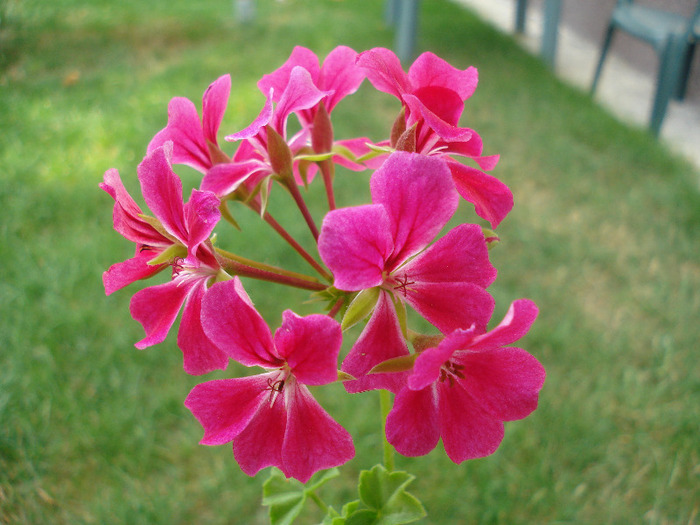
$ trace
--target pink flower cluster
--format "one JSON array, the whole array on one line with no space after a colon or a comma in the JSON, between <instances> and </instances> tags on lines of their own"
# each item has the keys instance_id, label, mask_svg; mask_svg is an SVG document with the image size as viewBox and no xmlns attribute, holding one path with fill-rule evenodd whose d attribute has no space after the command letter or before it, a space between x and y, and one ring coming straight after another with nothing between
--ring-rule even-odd
<instances>
[{"instance_id":1,"label":"pink flower cluster","mask_svg":"<svg viewBox=\"0 0 700 525\"><path fill-rule=\"evenodd\" d=\"M489 260L489 245L496 235L476 224L461 224L440 235L464 199L494 229L512 209L512 194L505 184L485 172L495 168L498 156L482 156L482 140L474 130L458 126L466 101L478 86L476 69L458 70L432 53L423 53L405 73L393 52L379 47L359 54L343 45L333 50L321 65L314 52L297 46L284 65L257 83L266 100L257 118L247 128L224 137L238 146L230 157L217 138L232 87L229 75L218 78L203 94L201 117L189 99L173 98L168 107L168 125L155 135L138 170L143 198L152 215L145 215L126 190L116 169L107 171L100 186L114 198L114 229L136 245L134 256L109 268L103 275L106 294L169 269L170 280L138 291L131 300L130 313L145 329L145 337L135 345L144 348L164 341L182 309L177 338L186 373L199 375L226 368L230 359L264 371L256 375L205 382L193 388L184 403L204 428L203 445L233 444L234 457L249 476L268 466L277 466L286 476L306 481L318 470L340 465L355 456L352 438L315 400L308 388L342 380L349 393L381 388L395 393L394 405L386 421L386 437L399 453L409 456L428 454L441 438L447 454L455 463L492 454L503 439L503 422L524 418L536 408L545 373L540 363L524 350L510 346L527 333L539 310L527 299L515 300L501 323L489 330L495 302L487 290L497 273ZM212 237L224 218L234 223L228 205L248 205L314 268L318 277L300 274L237 256L218 247ZM356 91L365 78L378 90L397 97L402 106L388 140L375 142L363 137L336 141L330 116L340 100ZM309 290L330 300L328 312L303 317L285 309L281 325L273 334L244 288L245 278L262 279ZM286 188L302 214L318 247L318 258L306 252L269 213L267 196L276 184ZM371 203L337 209L333 189L336 164L354 171L373 170L369 180ZM318 229L301 192L318 174L326 188L329 208ZM183 188L172 164L186 164L202 173L201 185L183 203ZM360 321L364 327L337 370L344 333ZM423 334L410 330L407 306L435 327L434 333ZM291 134L287 123L293 113L299 124Z\"/></svg>"}]
</instances>

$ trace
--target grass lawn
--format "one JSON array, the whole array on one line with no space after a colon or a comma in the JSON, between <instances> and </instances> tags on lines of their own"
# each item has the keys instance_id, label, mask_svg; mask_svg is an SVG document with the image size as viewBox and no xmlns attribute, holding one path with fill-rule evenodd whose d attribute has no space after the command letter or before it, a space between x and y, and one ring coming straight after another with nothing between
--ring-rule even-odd
<instances>
[{"instance_id":1,"label":"grass lawn","mask_svg":"<svg viewBox=\"0 0 700 525\"><path fill-rule=\"evenodd\" d=\"M306 45L322 56L340 43L360 50L392 44L392 33L383 25L383 1L259 0L256 20L244 28L235 23L231 1L3 0L0 10L0 480L0 523L266 523L259 490L267 472L250 479L237 468L229 447L200 447L201 429L182 402L200 378L186 376L174 338L142 352L132 346L143 334L128 312L128 301L139 284L105 298L100 275L111 264L129 257L132 246L112 230L111 199L97 187L105 170L117 167L131 193L137 196L136 168L152 135L165 125L169 98L183 95L198 103L206 86L223 73L232 73L233 89L222 133L232 133L249 124L263 104L255 82L285 61L294 45ZM496 299L498 321L514 298L529 297L540 306L541 315L522 345L543 363L549 374L536 412L526 420L507 424L503 446L491 457L453 466L440 448L419 459L396 458L398 466L418 476L410 489L427 505L429 523L697 523L700 519L700 371L696 354L700 337L700 204L696 172L641 131L619 124L582 93L562 84L514 42L447 0L423 1L420 44L461 68L477 66L481 85L468 103L464 123L482 135L486 154L502 154L494 174L512 187L516 207L498 230L503 242L490 254L500 276L490 290ZM354 434L357 456L321 494L334 507L354 497L356 474L381 460L376 393L345 396L341 385L317 390L323 406ZM364 87L334 113L337 136L385 137L399 108L397 100ZM245 233L232 239L244 255L285 263L286 251L251 213L239 212ZM249 292L271 325L278 325L282 308L303 294L262 283L245 282ZM366 175L338 174L341 206L366 200ZM477 221L469 206L462 206L455 221ZM192 172L181 171L186 184L196 184ZM231 377L236 368L210 377Z\"/></svg>"}]
</instances>

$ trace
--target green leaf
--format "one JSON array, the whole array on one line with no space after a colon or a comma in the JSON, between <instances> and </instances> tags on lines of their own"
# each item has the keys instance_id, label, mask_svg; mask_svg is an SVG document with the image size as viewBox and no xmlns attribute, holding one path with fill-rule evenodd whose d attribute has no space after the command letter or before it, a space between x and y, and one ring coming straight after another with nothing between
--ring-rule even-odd
<instances>
[{"instance_id":1,"label":"green leaf","mask_svg":"<svg viewBox=\"0 0 700 525\"><path fill-rule=\"evenodd\" d=\"M377 465L369 471L361 471L358 489L362 503L372 510L376 512L376 520L367 522L347 520L347 525L359 525L365 523L369 523L373 525L396 525L408 523L418 520L426 515L425 511L419 500L405 490L406 487L415 477L403 471L388 472L382 465ZM365 519L369 516L366 512L358 516L358 520Z\"/></svg>"},{"instance_id":2,"label":"green leaf","mask_svg":"<svg viewBox=\"0 0 700 525\"><path fill-rule=\"evenodd\" d=\"M401 356L395 358L391 358L380 363L373 367L367 374L382 373L390 373L407 371L412 369L418 354L409 354L411 355Z\"/></svg>"},{"instance_id":3,"label":"green leaf","mask_svg":"<svg viewBox=\"0 0 700 525\"><path fill-rule=\"evenodd\" d=\"M379 286L374 288L366 289L358 293L348 307L342 320L340 328L344 331L353 326L368 316L375 306L378 300L380 292Z\"/></svg>"},{"instance_id":4,"label":"green leaf","mask_svg":"<svg viewBox=\"0 0 700 525\"><path fill-rule=\"evenodd\" d=\"M177 257L183 258L187 257L187 248L181 244L177 243L170 246L162 252L156 257L148 261L148 265L152 266L156 266L162 264L170 262Z\"/></svg>"},{"instance_id":5,"label":"green leaf","mask_svg":"<svg viewBox=\"0 0 700 525\"><path fill-rule=\"evenodd\" d=\"M310 493L315 491L328 481L338 476L340 471L336 468L317 472L305 485L293 479L286 479L283 473L277 469L272 469L269 478L263 483L263 497L262 504L269 507L270 525L289 525L298 517L302 510Z\"/></svg>"}]
</instances>

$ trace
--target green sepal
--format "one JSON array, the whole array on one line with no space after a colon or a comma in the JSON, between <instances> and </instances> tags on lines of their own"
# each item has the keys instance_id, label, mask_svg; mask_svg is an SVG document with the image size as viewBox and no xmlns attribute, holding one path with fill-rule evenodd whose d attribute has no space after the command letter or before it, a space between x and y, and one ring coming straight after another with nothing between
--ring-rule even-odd
<instances>
[{"instance_id":1,"label":"green sepal","mask_svg":"<svg viewBox=\"0 0 700 525\"><path fill-rule=\"evenodd\" d=\"M344 331L353 326L368 316L374 308L379 298L380 290L378 286L360 291L351 302L346 311L341 323L341 329Z\"/></svg>"},{"instance_id":2,"label":"green sepal","mask_svg":"<svg viewBox=\"0 0 700 525\"><path fill-rule=\"evenodd\" d=\"M177 243L170 246L153 259L149 260L147 264L151 266L157 266L163 264L169 263L174 259L178 257L183 258L187 256L187 248L181 244Z\"/></svg>"},{"instance_id":3,"label":"green sepal","mask_svg":"<svg viewBox=\"0 0 700 525\"><path fill-rule=\"evenodd\" d=\"M482 227L482 230L488 250L490 250L499 244L500 238L493 230Z\"/></svg>"},{"instance_id":4,"label":"green sepal","mask_svg":"<svg viewBox=\"0 0 700 525\"><path fill-rule=\"evenodd\" d=\"M369 370L368 374L381 373L387 373L404 372L412 369L418 354L410 354L410 355L395 357L381 362Z\"/></svg>"},{"instance_id":5,"label":"green sepal","mask_svg":"<svg viewBox=\"0 0 700 525\"><path fill-rule=\"evenodd\" d=\"M242 231L240 226L231 213L228 207L228 200L224 200L219 207L221 213L225 220L232 224L238 231Z\"/></svg>"},{"instance_id":6,"label":"green sepal","mask_svg":"<svg viewBox=\"0 0 700 525\"><path fill-rule=\"evenodd\" d=\"M267 137L267 151L271 166L274 172L284 179L292 177L292 168L293 160L291 150L282 136L273 129L269 124L265 126Z\"/></svg>"},{"instance_id":7,"label":"green sepal","mask_svg":"<svg viewBox=\"0 0 700 525\"><path fill-rule=\"evenodd\" d=\"M392 298L395 308L401 329L404 338L408 338L407 321L407 316L406 307L403 301L401 301L395 294Z\"/></svg>"},{"instance_id":8,"label":"green sepal","mask_svg":"<svg viewBox=\"0 0 700 525\"><path fill-rule=\"evenodd\" d=\"M360 163L360 161L350 149L345 146L338 144L334 144L332 150L332 154L338 155L343 157L346 159L351 161L355 163Z\"/></svg>"},{"instance_id":9,"label":"green sepal","mask_svg":"<svg viewBox=\"0 0 700 525\"><path fill-rule=\"evenodd\" d=\"M277 469L273 468L268 479L263 483L263 497L262 504L269 507L270 525L288 525L294 522L301 512L308 496L328 481L339 475L339 470L335 468L316 473L305 485L295 479L286 479L283 473Z\"/></svg>"},{"instance_id":10,"label":"green sepal","mask_svg":"<svg viewBox=\"0 0 700 525\"><path fill-rule=\"evenodd\" d=\"M396 147L397 142L406 130L405 111L405 106L403 106L399 114L395 120L392 127L390 138L390 144L392 147Z\"/></svg>"},{"instance_id":11,"label":"green sepal","mask_svg":"<svg viewBox=\"0 0 700 525\"><path fill-rule=\"evenodd\" d=\"M156 230L159 234L175 243L180 241L167 232L161 222L157 219L153 217L139 213L138 217L145 221Z\"/></svg>"},{"instance_id":12,"label":"green sepal","mask_svg":"<svg viewBox=\"0 0 700 525\"><path fill-rule=\"evenodd\" d=\"M343 381L355 380L356 378L350 374L347 373L340 370L338 370L338 378L337 380L342 382Z\"/></svg>"},{"instance_id":13,"label":"green sepal","mask_svg":"<svg viewBox=\"0 0 700 525\"><path fill-rule=\"evenodd\" d=\"M304 154L295 156L295 160L303 160L311 162L318 162L330 159L334 156L334 152L326 152L328 153L312 154Z\"/></svg>"},{"instance_id":14,"label":"green sepal","mask_svg":"<svg viewBox=\"0 0 700 525\"><path fill-rule=\"evenodd\" d=\"M404 131L401 135L397 140L395 147L396 151L404 151L412 153L416 151L416 135L417 123L410 128Z\"/></svg>"},{"instance_id":15,"label":"green sepal","mask_svg":"<svg viewBox=\"0 0 700 525\"><path fill-rule=\"evenodd\" d=\"M366 146L371 150L368 154L363 155L356 160L360 163L384 154L390 154L394 152L394 148L385 146L378 146L370 143L366 143Z\"/></svg>"}]
</instances>

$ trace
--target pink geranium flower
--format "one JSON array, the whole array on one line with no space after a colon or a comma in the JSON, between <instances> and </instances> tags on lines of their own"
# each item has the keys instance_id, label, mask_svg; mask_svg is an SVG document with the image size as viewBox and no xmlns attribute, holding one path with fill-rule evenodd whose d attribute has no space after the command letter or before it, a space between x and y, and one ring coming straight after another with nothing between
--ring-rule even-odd
<instances>
[{"instance_id":1,"label":"pink geranium flower","mask_svg":"<svg viewBox=\"0 0 700 525\"><path fill-rule=\"evenodd\" d=\"M366 70L368 80L379 90L396 96L402 103L405 113L405 129L415 128L415 151L427 155L437 155L444 158L450 169L458 192L466 200L474 204L477 214L491 223L492 227L496 227L508 213L513 205L512 193L504 183L480 170L463 164L452 159L451 155L471 158L484 170L494 169L499 156L482 157L483 144L480 136L472 129L459 127L458 123L464 108L464 103L475 91L478 81L477 71L473 66L463 70L456 69L444 60L429 52L421 54L405 74L399 60L392 51L382 48L376 48L359 54L357 64Z\"/></svg>"},{"instance_id":2,"label":"pink geranium flower","mask_svg":"<svg viewBox=\"0 0 700 525\"><path fill-rule=\"evenodd\" d=\"M202 115L201 122L194 104L189 99L182 97L176 97L171 100L168 107L168 124L164 129L157 133L148 145L147 152L150 153L167 142L173 142L172 162L176 164L184 164L204 173L217 164L231 161L219 148L217 134L225 112L231 88L231 80L230 75L224 75L219 78L208 87L203 96L202 103Z\"/></svg>"},{"instance_id":3,"label":"pink geranium flower","mask_svg":"<svg viewBox=\"0 0 700 525\"><path fill-rule=\"evenodd\" d=\"M424 317L445 333L474 323L478 328L485 328L495 303L486 289L496 277L496 269L490 264L484 236L479 226L466 224L456 227L430 247L425 249L449 220L458 206L458 199L450 173L444 163L437 158L395 151L372 176L370 184L373 204L335 210L328 213L324 219L319 240L319 254L334 275L334 287L347 292L379 287L399 301L405 301ZM357 377L364 374L381 360L370 354L362 359L362 367L349 366L360 361L355 359L357 344L345 362L342 369ZM386 304L396 317L390 299Z\"/></svg>"},{"instance_id":4,"label":"pink geranium flower","mask_svg":"<svg viewBox=\"0 0 700 525\"><path fill-rule=\"evenodd\" d=\"M354 449L350 435L322 409L309 392L307 385L323 385L337 380L337 359L342 341L340 325L330 317L322 315L299 316L288 310L284 312L282 324L273 337L268 327L243 290L238 278L214 285L204 299L202 320L206 333L217 346L232 358L247 366L260 366L268 371L262 374L241 378L217 380L198 385L188 395L185 404L204 427L204 436L200 444L215 445L233 442L234 456L244 472L251 476L266 466L276 466L287 476L306 482L316 471L340 465L354 457Z\"/></svg>"},{"instance_id":5,"label":"pink geranium flower","mask_svg":"<svg viewBox=\"0 0 700 525\"><path fill-rule=\"evenodd\" d=\"M496 328L486 334L474 326L465 330L456 330L448 334L437 347L426 349L418 355L406 386L396 396L394 406L387 418L386 429L387 439L399 453L408 456L419 456L431 452L441 437L447 455L456 463L493 454L504 436L503 422L525 418L537 407L539 392L545 380L545 370L534 357L522 349L508 346L525 335L536 318L538 309L532 301L521 299L512 304L504 319Z\"/></svg>"},{"instance_id":6,"label":"pink geranium flower","mask_svg":"<svg viewBox=\"0 0 700 525\"><path fill-rule=\"evenodd\" d=\"M144 199L156 218L146 218L124 188L115 169L108 171L101 187L115 198L114 228L128 239L136 243L136 256L126 261L113 265L103 275L105 289L108 294L139 279L151 276L169 265L173 268L172 281L140 290L132 298L130 308L132 316L143 325L147 336L135 345L140 349L163 342L183 305L184 309L178 335L178 345L183 352L184 368L189 374L201 374L216 369L225 369L229 358L211 343L203 332L199 318L202 297L211 283L222 271L207 240L220 218L219 200L213 193L193 190L188 202L183 204L181 180L171 169L172 143L168 142L145 157L137 169Z\"/></svg>"}]
</instances>

